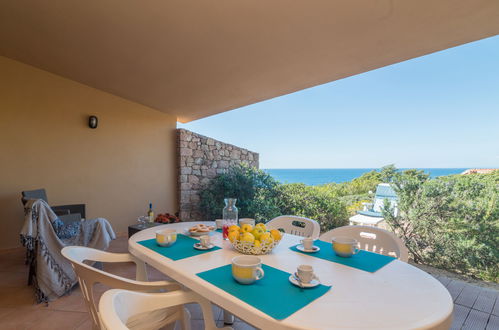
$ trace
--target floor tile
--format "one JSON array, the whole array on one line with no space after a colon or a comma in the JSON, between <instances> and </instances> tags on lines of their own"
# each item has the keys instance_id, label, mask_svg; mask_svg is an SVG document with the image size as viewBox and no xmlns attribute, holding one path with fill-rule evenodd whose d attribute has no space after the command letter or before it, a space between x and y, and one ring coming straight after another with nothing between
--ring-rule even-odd
<instances>
[{"instance_id":1,"label":"floor tile","mask_svg":"<svg viewBox=\"0 0 499 330\"><path fill-rule=\"evenodd\" d=\"M487 330L495 330L499 329L499 317L497 316L491 315L488 322L486 329Z\"/></svg>"},{"instance_id":2,"label":"floor tile","mask_svg":"<svg viewBox=\"0 0 499 330\"><path fill-rule=\"evenodd\" d=\"M482 330L486 328L487 323L489 316L489 314L475 310L472 309L469 314L464 323L462 329L465 330Z\"/></svg>"},{"instance_id":3,"label":"floor tile","mask_svg":"<svg viewBox=\"0 0 499 330\"><path fill-rule=\"evenodd\" d=\"M464 306L468 307L472 307L473 306L481 291L482 291L481 288L473 285L468 284L463 287L463 289L455 301L455 303Z\"/></svg>"},{"instance_id":4,"label":"floor tile","mask_svg":"<svg viewBox=\"0 0 499 330\"><path fill-rule=\"evenodd\" d=\"M465 283L461 281L453 280L447 285L447 288L453 299L455 301L458 297L461 292L464 288L465 287Z\"/></svg>"},{"instance_id":5,"label":"floor tile","mask_svg":"<svg viewBox=\"0 0 499 330\"><path fill-rule=\"evenodd\" d=\"M470 312L470 308L458 305L455 305L454 310L453 317L453 321L451 327L451 329L461 329L461 328L464 323Z\"/></svg>"},{"instance_id":6,"label":"floor tile","mask_svg":"<svg viewBox=\"0 0 499 330\"><path fill-rule=\"evenodd\" d=\"M490 314L491 313L497 297L497 293L492 291L484 290L482 290L475 302L472 308L481 311L485 312Z\"/></svg>"}]
</instances>

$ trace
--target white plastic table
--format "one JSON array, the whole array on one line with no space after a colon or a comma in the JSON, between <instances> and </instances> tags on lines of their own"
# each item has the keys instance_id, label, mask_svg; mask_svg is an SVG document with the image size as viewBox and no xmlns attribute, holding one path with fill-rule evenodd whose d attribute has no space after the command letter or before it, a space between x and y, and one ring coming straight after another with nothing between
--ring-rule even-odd
<instances>
[{"instance_id":1,"label":"white plastic table","mask_svg":"<svg viewBox=\"0 0 499 330\"><path fill-rule=\"evenodd\" d=\"M280 322L198 277L196 273L208 270L231 263L232 258L240 254L231 248L229 241L223 241L221 233L215 232L212 237L212 241L223 249L180 260L174 261L152 251L135 242L155 237L155 231L166 227L182 232L196 223L214 224L210 222L187 222L173 224L147 229L133 235L129 240L129 252L175 280L258 328L275 330L280 329L423 329L431 328L442 329L449 328L452 320L453 302L447 289L437 280L428 274L406 263L396 260L374 273L367 272L311 256L289 250L290 246L297 244L301 238L293 235L285 234L279 245L268 255L260 256L263 263L290 273L294 272L299 264L312 265L321 282L332 287L327 293ZM276 304L281 303L279 295L270 293L261 299L274 299Z\"/></svg>"}]
</instances>

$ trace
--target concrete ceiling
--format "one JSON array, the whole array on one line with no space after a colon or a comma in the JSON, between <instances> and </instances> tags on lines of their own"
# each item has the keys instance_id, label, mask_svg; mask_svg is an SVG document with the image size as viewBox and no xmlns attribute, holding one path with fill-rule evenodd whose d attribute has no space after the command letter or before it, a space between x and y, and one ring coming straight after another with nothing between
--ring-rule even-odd
<instances>
[{"instance_id":1,"label":"concrete ceiling","mask_svg":"<svg viewBox=\"0 0 499 330\"><path fill-rule=\"evenodd\" d=\"M0 5L0 54L119 96L177 116L179 121L186 122L303 89L483 38L499 34L499 0L420 0L414 1L362 0L265 0L49 0L1 0Z\"/></svg>"}]
</instances>

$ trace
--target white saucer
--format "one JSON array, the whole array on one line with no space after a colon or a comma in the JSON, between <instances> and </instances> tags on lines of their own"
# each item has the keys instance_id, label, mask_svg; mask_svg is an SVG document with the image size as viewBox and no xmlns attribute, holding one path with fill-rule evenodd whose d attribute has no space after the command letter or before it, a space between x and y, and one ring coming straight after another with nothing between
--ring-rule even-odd
<instances>
[{"instance_id":1,"label":"white saucer","mask_svg":"<svg viewBox=\"0 0 499 330\"><path fill-rule=\"evenodd\" d=\"M196 249L199 250L209 250L215 247L215 245L213 244L211 244L207 247L203 247L200 243L196 243L192 246Z\"/></svg>"},{"instance_id":2,"label":"white saucer","mask_svg":"<svg viewBox=\"0 0 499 330\"><path fill-rule=\"evenodd\" d=\"M295 247L300 251L308 253L314 253L320 251L320 247L313 245L313 249L309 250L304 248L302 244L300 244Z\"/></svg>"},{"instance_id":3,"label":"white saucer","mask_svg":"<svg viewBox=\"0 0 499 330\"><path fill-rule=\"evenodd\" d=\"M303 288L312 288L317 286L321 284L320 283L317 279L313 279L310 283L302 283ZM289 281L293 284L299 287L300 287L300 283L296 280L293 274L291 274L289 278Z\"/></svg>"}]
</instances>

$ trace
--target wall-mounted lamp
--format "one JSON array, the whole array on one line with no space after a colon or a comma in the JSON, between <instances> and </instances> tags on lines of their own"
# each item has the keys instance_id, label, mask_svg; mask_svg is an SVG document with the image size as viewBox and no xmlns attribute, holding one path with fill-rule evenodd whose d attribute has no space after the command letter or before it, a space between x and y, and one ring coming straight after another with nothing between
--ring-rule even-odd
<instances>
[{"instance_id":1,"label":"wall-mounted lamp","mask_svg":"<svg viewBox=\"0 0 499 330\"><path fill-rule=\"evenodd\" d=\"M89 116L89 120L88 123L89 127L93 129L97 128L98 124L98 119L97 117L92 115L93 116Z\"/></svg>"}]
</instances>

